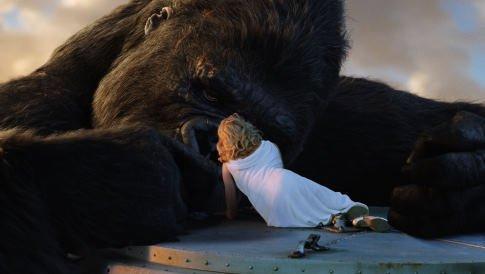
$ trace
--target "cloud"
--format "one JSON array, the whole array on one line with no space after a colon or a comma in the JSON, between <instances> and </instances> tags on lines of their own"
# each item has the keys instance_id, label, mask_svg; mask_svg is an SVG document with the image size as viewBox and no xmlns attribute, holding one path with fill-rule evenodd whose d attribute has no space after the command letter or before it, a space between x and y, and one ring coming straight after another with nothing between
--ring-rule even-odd
<instances>
[{"instance_id":1,"label":"cloud","mask_svg":"<svg viewBox=\"0 0 485 274\"><path fill-rule=\"evenodd\" d=\"M397 87L410 90L423 96L448 100L478 100L485 101L485 90L470 74L472 52L478 47L485 45L485 29L479 27L476 31L464 32L460 30L457 23L446 7L446 1L434 0L384 0L348 0L348 25L353 43L350 57L345 68L345 73L360 76L370 76L374 78L382 78L387 82L389 77ZM475 0L474 5L482 7L478 20L480 26L485 25L484 11L485 6L483 0ZM450 5L471 5L466 1L447 1Z\"/></svg>"},{"instance_id":2,"label":"cloud","mask_svg":"<svg viewBox=\"0 0 485 274\"><path fill-rule=\"evenodd\" d=\"M482 20L485 20L485 1L481 0L473 0L472 2L480 16Z\"/></svg>"},{"instance_id":3,"label":"cloud","mask_svg":"<svg viewBox=\"0 0 485 274\"><path fill-rule=\"evenodd\" d=\"M485 25L485 1L481 0L357 0L347 0L348 12L348 24L353 48L345 67L344 73L353 75L379 78L400 88L407 89L424 96L449 100L463 99L480 100L485 99L485 90L472 77L470 71L472 52L480 52L485 44L485 30L482 26L473 32L465 33L460 31L449 12L442 6L449 1L454 4L471 5L475 11L479 26ZM47 60L54 49L75 32L127 0L0 0L0 59L3 63L0 67L0 82L29 73Z\"/></svg>"},{"instance_id":4,"label":"cloud","mask_svg":"<svg viewBox=\"0 0 485 274\"><path fill-rule=\"evenodd\" d=\"M3 13L8 11L12 9L13 5L13 3L6 1L4 2L0 2L0 13Z\"/></svg>"},{"instance_id":5,"label":"cloud","mask_svg":"<svg viewBox=\"0 0 485 274\"><path fill-rule=\"evenodd\" d=\"M62 44L65 40L83 27L125 1L121 0L27 0L1 0L0 5L0 59L3 63L0 67L0 82L6 81L14 77L26 75L44 63L56 47ZM11 27L7 21L9 15L14 14L16 21L20 22L19 26Z\"/></svg>"}]
</instances>

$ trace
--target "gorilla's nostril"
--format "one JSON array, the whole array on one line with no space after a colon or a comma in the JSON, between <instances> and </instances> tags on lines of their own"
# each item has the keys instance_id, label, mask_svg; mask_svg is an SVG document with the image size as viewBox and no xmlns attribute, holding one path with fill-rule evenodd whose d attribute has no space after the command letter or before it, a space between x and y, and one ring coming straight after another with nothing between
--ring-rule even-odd
<instances>
[{"instance_id":1,"label":"gorilla's nostril","mask_svg":"<svg viewBox=\"0 0 485 274\"><path fill-rule=\"evenodd\" d=\"M203 117L197 117L190 120L183 125L181 129L181 136L184 143L189 146L193 149L207 158L213 157L216 152L217 134L217 130L218 124L210 119Z\"/></svg>"},{"instance_id":2,"label":"gorilla's nostril","mask_svg":"<svg viewBox=\"0 0 485 274\"><path fill-rule=\"evenodd\" d=\"M197 140L199 144L199 149L200 149L199 153L205 157L206 159L217 160L217 151L216 147L217 143L217 137L216 132L212 131L208 131L210 132L201 132L201 134L197 135Z\"/></svg>"}]
</instances>

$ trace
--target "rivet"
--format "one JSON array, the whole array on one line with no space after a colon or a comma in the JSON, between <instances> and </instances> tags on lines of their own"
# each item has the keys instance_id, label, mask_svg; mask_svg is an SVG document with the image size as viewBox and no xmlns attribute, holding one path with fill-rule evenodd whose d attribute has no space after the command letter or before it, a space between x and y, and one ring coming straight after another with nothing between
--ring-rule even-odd
<instances>
[{"instance_id":1,"label":"rivet","mask_svg":"<svg viewBox=\"0 0 485 274\"><path fill-rule=\"evenodd\" d=\"M230 264L228 263L227 262L225 266L227 267L230 267Z\"/></svg>"},{"instance_id":2,"label":"rivet","mask_svg":"<svg viewBox=\"0 0 485 274\"><path fill-rule=\"evenodd\" d=\"M249 269L252 270L254 269L254 266L249 266Z\"/></svg>"},{"instance_id":3,"label":"rivet","mask_svg":"<svg viewBox=\"0 0 485 274\"><path fill-rule=\"evenodd\" d=\"M305 269L302 269L301 272L305 272Z\"/></svg>"},{"instance_id":4,"label":"rivet","mask_svg":"<svg viewBox=\"0 0 485 274\"><path fill-rule=\"evenodd\" d=\"M155 253L154 252L153 257L156 257L158 255Z\"/></svg>"},{"instance_id":5,"label":"rivet","mask_svg":"<svg viewBox=\"0 0 485 274\"><path fill-rule=\"evenodd\" d=\"M276 266L274 267L273 268L274 271L278 271L280 269Z\"/></svg>"},{"instance_id":6,"label":"rivet","mask_svg":"<svg viewBox=\"0 0 485 274\"><path fill-rule=\"evenodd\" d=\"M189 261L191 260L187 258L185 261L187 263L191 262Z\"/></svg>"},{"instance_id":7,"label":"rivet","mask_svg":"<svg viewBox=\"0 0 485 274\"><path fill-rule=\"evenodd\" d=\"M209 265L209 261L206 260L204 263L205 265Z\"/></svg>"},{"instance_id":8,"label":"rivet","mask_svg":"<svg viewBox=\"0 0 485 274\"><path fill-rule=\"evenodd\" d=\"M169 255L168 260L172 260L172 257L170 256Z\"/></svg>"}]
</instances>

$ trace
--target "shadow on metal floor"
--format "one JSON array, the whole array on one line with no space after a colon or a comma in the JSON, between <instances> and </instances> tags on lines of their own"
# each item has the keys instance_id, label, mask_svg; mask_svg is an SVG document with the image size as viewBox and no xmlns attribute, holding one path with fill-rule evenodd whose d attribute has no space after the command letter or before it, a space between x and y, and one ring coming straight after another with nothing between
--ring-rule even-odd
<instances>
[{"instance_id":1,"label":"shadow on metal floor","mask_svg":"<svg viewBox=\"0 0 485 274\"><path fill-rule=\"evenodd\" d=\"M364 232L337 234L327 232L321 229L287 229L266 227L264 223L258 220L250 220L227 221L213 227L199 229L179 238L180 242L168 243L147 247L132 247L117 251L126 257L111 257L108 264L104 266L103 271L111 273L258 273L319 273L338 274L342 273L363 274L369 273L396 274L404 273L417 274L485 273L485 235L474 235L458 236L445 239L427 240L418 239L396 231L385 233ZM319 244L329 247L330 251L318 252L309 251L305 257L300 259L292 259L287 256L296 248L299 241L305 240L310 233L322 235ZM385 216L387 211L385 208L371 208L371 214Z\"/></svg>"}]
</instances>

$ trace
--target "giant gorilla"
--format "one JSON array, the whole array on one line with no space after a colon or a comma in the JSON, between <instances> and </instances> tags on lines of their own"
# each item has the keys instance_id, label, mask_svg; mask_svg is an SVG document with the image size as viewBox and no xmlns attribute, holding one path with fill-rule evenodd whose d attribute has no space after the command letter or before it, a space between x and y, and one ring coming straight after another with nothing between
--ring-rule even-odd
<instances>
[{"instance_id":1,"label":"giant gorilla","mask_svg":"<svg viewBox=\"0 0 485 274\"><path fill-rule=\"evenodd\" d=\"M347 50L343 0L134 0L82 30L57 49L47 63L28 76L0 85L0 230L2 237L0 248L0 273L62 273L71 271L63 256L68 252L83 254L96 247L119 247L131 244L149 244L172 239L184 229L188 212L216 210L211 204L220 193L219 169L214 158L215 127L222 118L237 111L262 130L265 137L279 145L286 165L301 174L368 203L392 206L389 217L394 226L414 235L426 237L485 230L485 109L482 105L439 102L418 97L376 82L339 76L340 67Z\"/></svg>"}]
</instances>

